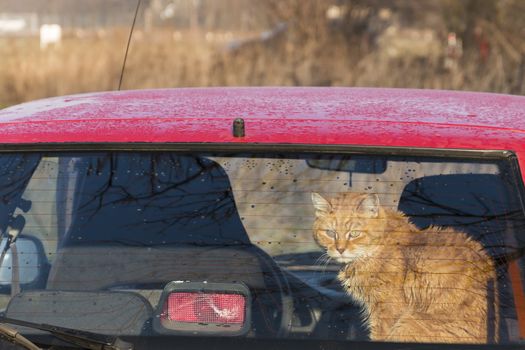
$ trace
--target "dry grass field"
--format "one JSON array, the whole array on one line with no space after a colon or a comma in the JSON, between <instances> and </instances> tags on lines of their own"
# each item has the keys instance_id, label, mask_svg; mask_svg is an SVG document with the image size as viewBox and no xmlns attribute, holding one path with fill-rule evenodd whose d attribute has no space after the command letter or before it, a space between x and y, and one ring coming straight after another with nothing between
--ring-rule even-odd
<instances>
[{"instance_id":1,"label":"dry grass field","mask_svg":"<svg viewBox=\"0 0 525 350\"><path fill-rule=\"evenodd\" d=\"M518 33L512 36L489 23L483 24L491 50L483 58L475 42L464 46L463 54L456 60L453 67L445 67L447 30L393 27L383 31L372 40L366 33L358 35L322 23L303 27L291 27L263 40L255 33L220 33L201 31L178 32L171 29L136 30L132 41L122 89L158 88L163 87L293 85L308 86L371 86L452 89L525 94L525 38ZM82 37L67 32L59 46L40 49L38 39L30 37L0 38L0 108L38 98L91 91L113 90L117 88L129 28L115 28L109 31L84 33Z\"/></svg>"},{"instance_id":2,"label":"dry grass field","mask_svg":"<svg viewBox=\"0 0 525 350\"><path fill-rule=\"evenodd\" d=\"M113 90L117 88L127 39L127 32L123 30L115 30L114 32L101 36L94 35L86 38L66 37L59 46L41 50L37 38L0 39L0 55L2 62L0 66L0 105L4 106L44 97L91 91ZM175 40L171 32L158 32L147 37L139 32L134 36L127 63L123 88L145 88L179 86L198 86L210 84L208 71L212 52L209 46L188 37L182 40Z\"/></svg>"}]
</instances>

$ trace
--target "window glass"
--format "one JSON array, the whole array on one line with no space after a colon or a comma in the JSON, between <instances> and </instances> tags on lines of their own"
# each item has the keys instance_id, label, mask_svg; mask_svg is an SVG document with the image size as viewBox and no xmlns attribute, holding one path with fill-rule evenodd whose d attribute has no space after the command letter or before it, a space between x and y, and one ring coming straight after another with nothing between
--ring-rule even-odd
<instances>
[{"instance_id":1,"label":"window glass","mask_svg":"<svg viewBox=\"0 0 525 350\"><path fill-rule=\"evenodd\" d=\"M19 231L14 250L8 249L0 268L0 289L7 317L107 334L155 337L161 335L234 336L258 338L294 338L431 343L516 343L523 337L523 280L525 236L521 233L525 222L520 195L523 188L512 159L464 159L437 157L287 153L249 153L99 152L89 153L4 154L0 159L1 228L5 238Z\"/></svg>"}]
</instances>

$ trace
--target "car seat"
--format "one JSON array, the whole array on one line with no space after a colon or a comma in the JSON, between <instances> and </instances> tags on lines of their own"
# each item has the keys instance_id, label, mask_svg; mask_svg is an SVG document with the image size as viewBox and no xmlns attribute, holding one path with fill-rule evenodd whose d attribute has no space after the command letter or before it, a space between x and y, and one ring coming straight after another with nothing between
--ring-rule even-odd
<instances>
[{"instance_id":1,"label":"car seat","mask_svg":"<svg viewBox=\"0 0 525 350\"><path fill-rule=\"evenodd\" d=\"M472 238L480 242L487 250L495 261L498 268L498 291L500 295L500 341L505 341L515 337L512 333L512 329L516 328L516 309L511 290L511 284L521 283L519 274L516 279L510 279L508 271L510 263L521 264L523 259L515 260L521 256L525 244L523 236L517 234L525 223L525 218L518 198L513 193L515 187L499 176L488 174L455 174L447 175L428 176L416 179L407 184L400 197L398 209L407 215L418 228L424 229L432 225L436 226L453 228L466 233Z\"/></svg>"}]
</instances>

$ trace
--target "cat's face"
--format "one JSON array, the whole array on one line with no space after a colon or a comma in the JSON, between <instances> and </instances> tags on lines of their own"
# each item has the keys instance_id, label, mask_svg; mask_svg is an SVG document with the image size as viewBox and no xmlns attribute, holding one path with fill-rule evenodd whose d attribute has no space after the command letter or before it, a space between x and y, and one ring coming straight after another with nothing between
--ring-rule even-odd
<instances>
[{"instance_id":1,"label":"cat's face","mask_svg":"<svg viewBox=\"0 0 525 350\"><path fill-rule=\"evenodd\" d=\"M317 243L325 249L330 257L341 263L348 263L371 254L376 247L374 240L379 232L383 232L384 224L380 218L381 212L377 195L373 194L361 194L345 193L330 199L326 199L317 193L312 193L312 200L315 208L314 237Z\"/></svg>"}]
</instances>

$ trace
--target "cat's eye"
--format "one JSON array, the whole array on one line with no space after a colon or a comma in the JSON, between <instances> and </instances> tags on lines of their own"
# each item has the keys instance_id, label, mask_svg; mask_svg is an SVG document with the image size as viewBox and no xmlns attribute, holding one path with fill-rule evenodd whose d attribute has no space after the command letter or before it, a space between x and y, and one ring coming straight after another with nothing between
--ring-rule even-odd
<instances>
[{"instance_id":1,"label":"cat's eye","mask_svg":"<svg viewBox=\"0 0 525 350\"><path fill-rule=\"evenodd\" d=\"M337 234L335 230L325 230L326 235L330 237L331 238L335 238Z\"/></svg>"},{"instance_id":2,"label":"cat's eye","mask_svg":"<svg viewBox=\"0 0 525 350\"><path fill-rule=\"evenodd\" d=\"M359 236L360 236L361 232L362 231L353 230L351 231L349 231L348 235L353 238L355 238Z\"/></svg>"}]
</instances>

